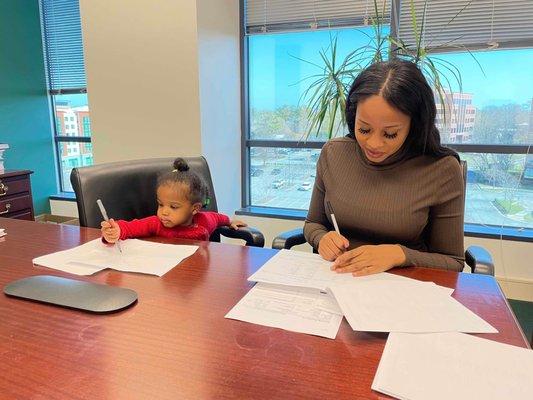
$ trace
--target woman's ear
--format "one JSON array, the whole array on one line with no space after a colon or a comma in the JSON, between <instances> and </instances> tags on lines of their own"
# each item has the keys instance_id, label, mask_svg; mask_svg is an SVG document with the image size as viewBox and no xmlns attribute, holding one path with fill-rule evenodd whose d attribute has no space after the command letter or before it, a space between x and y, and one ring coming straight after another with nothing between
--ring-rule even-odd
<instances>
[{"instance_id":1,"label":"woman's ear","mask_svg":"<svg viewBox=\"0 0 533 400\"><path fill-rule=\"evenodd\" d=\"M195 203L194 203L192 207L193 209L193 215L197 214L201 209L202 208L202 204L199 202Z\"/></svg>"}]
</instances>

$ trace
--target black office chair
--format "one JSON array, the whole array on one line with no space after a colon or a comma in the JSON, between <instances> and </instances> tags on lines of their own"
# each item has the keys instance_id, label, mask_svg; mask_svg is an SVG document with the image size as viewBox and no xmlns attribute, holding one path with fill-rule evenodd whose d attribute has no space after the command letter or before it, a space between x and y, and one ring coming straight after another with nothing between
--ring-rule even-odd
<instances>
[{"instance_id":1,"label":"black office chair","mask_svg":"<svg viewBox=\"0 0 533 400\"><path fill-rule=\"evenodd\" d=\"M151 159L117 162L78 168L73 168L70 177L76 198L81 226L99 228L101 223L102 219L96 200L101 199L110 217L117 219L130 220L136 218L143 218L157 213L156 192L157 178L160 173L167 171L171 168L174 158ZM220 235L245 240L247 246L264 247L264 235L255 228L246 227L235 230L228 227L220 227L211 235L210 240L220 242ZM209 167L204 157L184 157L192 170L202 177L208 187L209 204L204 208L208 211L217 211L217 204Z\"/></svg>"},{"instance_id":2,"label":"black office chair","mask_svg":"<svg viewBox=\"0 0 533 400\"><path fill-rule=\"evenodd\" d=\"M494 266L492 258L489 252L482 247L478 246L469 246L465 252L465 262L471 269L472 273L490 275L494 276ZM284 232L274 238L272 244L272 248L277 249L289 249L296 245L305 244L306 240L303 233L303 228L300 228ZM465 193L466 190L467 163L463 160L461 163L463 171L463 177L465 185ZM466 196L462 198L464 201ZM317 249L313 249L315 253Z\"/></svg>"}]
</instances>

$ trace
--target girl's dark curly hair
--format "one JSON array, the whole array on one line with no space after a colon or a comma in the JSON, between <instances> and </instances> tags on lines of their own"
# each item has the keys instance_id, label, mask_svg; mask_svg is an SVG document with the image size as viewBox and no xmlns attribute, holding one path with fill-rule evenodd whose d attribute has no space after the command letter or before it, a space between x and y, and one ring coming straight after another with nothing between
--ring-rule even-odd
<instances>
[{"instance_id":1,"label":"girl's dark curly hair","mask_svg":"<svg viewBox=\"0 0 533 400\"><path fill-rule=\"evenodd\" d=\"M192 204L197 203L205 204L207 200L208 190L205 183L195 172L191 171L187 162L182 158L176 158L173 163L173 169L160 175L158 178L157 186L177 184L182 184L187 185L189 189L188 191L187 198Z\"/></svg>"}]
</instances>

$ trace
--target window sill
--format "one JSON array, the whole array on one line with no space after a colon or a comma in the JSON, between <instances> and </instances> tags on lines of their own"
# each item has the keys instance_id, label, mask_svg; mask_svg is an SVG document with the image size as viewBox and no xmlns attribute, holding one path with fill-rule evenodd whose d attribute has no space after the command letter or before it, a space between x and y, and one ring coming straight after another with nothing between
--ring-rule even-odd
<instances>
[{"instance_id":1,"label":"window sill","mask_svg":"<svg viewBox=\"0 0 533 400\"><path fill-rule=\"evenodd\" d=\"M60 192L60 193L53 195L49 196L49 199L52 200L71 201L75 202L76 200L75 194L72 192Z\"/></svg>"},{"instance_id":2,"label":"window sill","mask_svg":"<svg viewBox=\"0 0 533 400\"><path fill-rule=\"evenodd\" d=\"M533 229L527 228L500 227L496 226L490 226L475 224L470 224L466 223L464 229L465 237L475 237L493 239L500 239L514 241L529 242L533 242ZM306 210L289 209L268 207L249 206L240 209L235 212L236 215L243 215L267 218L273 218L291 220L299 220L304 221L307 214Z\"/></svg>"}]
</instances>

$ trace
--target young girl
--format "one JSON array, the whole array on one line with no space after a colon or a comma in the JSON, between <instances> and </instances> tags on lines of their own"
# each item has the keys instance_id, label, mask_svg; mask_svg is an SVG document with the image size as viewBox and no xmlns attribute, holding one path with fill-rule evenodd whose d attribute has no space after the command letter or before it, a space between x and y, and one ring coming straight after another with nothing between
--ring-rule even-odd
<instances>
[{"instance_id":1,"label":"young girl","mask_svg":"<svg viewBox=\"0 0 533 400\"><path fill-rule=\"evenodd\" d=\"M228 216L214 212L200 211L207 198L207 187L198 175L190 170L185 160L177 157L173 164L174 169L158 177L157 194L157 200L158 206L157 215L131 221L117 220L102 221L101 225L102 237L107 243L114 243L120 239L155 236L174 238L181 238L201 240L207 241L215 230L221 226L229 226L235 230L247 224L239 220L230 221Z\"/></svg>"}]
</instances>

